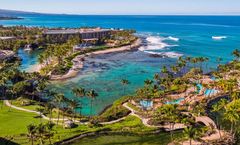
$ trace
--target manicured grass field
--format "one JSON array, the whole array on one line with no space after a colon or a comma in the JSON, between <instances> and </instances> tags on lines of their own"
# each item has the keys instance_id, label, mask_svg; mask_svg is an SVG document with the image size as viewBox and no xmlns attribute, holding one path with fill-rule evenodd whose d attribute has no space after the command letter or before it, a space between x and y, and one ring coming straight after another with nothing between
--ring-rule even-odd
<instances>
[{"instance_id":1,"label":"manicured grass field","mask_svg":"<svg viewBox=\"0 0 240 145\"><path fill-rule=\"evenodd\" d=\"M27 125L32 124L40 124L40 119L34 114L16 110L11 108L9 111L9 107L8 107L4 105L0 110L0 137L7 138L5 139L10 139L14 142L21 144L29 144L26 134L27 134ZM93 131L97 129L95 128L90 128L86 126L83 125L76 128L69 130L71 129L64 129L60 126L57 126L53 129L56 131L53 140L56 141L70 137L81 133L82 132L89 131ZM46 123L46 120L42 119L42 123Z\"/></svg>"},{"instance_id":2,"label":"manicured grass field","mask_svg":"<svg viewBox=\"0 0 240 145\"><path fill-rule=\"evenodd\" d=\"M26 112L16 110L8 107L4 105L1 109L0 107L0 136L2 137L10 135L18 135L26 132L27 131L26 126L32 123L36 124L41 122L39 118L35 118L37 115L30 113L24 113Z\"/></svg>"},{"instance_id":3,"label":"manicured grass field","mask_svg":"<svg viewBox=\"0 0 240 145\"><path fill-rule=\"evenodd\" d=\"M27 137L27 125L32 124L38 124L41 122L46 123L47 121L43 119L38 118L38 115L31 113L16 110L3 105L0 110L0 137L5 138L12 141L22 145L27 145L30 143ZM114 132L128 132L134 134L141 134L151 132L157 128L151 128L144 126L139 118L132 116L128 116L126 119L117 123L95 127L87 125L79 125L78 127L71 129L65 129L60 125L55 125L54 130L55 132L53 137L52 142L55 142L88 132L92 132L102 130L110 130ZM132 136L128 135L127 136L123 135L110 135L97 137L93 137L85 138L73 144L95 145L94 144L98 145L105 144L132 144L136 143L137 144L152 145L161 143L165 144L170 142L170 137L169 133L161 133L157 135L136 135ZM178 137L180 133L176 133L174 137ZM48 141L45 142L48 144Z\"/></svg>"},{"instance_id":4,"label":"manicured grass field","mask_svg":"<svg viewBox=\"0 0 240 145\"><path fill-rule=\"evenodd\" d=\"M40 122L40 118L38 118L36 114L16 110L11 108L9 111L9 107L8 107L4 105L0 110L0 137L1 137L5 138L22 145L27 144L25 145L29 144L29 141L26 135L27 135L27 125L32 124L39 124ZM142 133L155 130L153 129L155 128L149 128L144 126L141 122L141 120L133 116L129 116L124 120L120 122L114 124L101 126L102 127L90 127L87 125L80 125L76 128L71 129L64 129L59 125L54 127L55 133L53 140L53 142L59 141L82 133L91 132L99 130L109 129L113 131L126 131L134 133ZM46 123L46 120L42 119L42 123Z\"/></svg>"},{"instance_id":5,"label":"manicured grass field","mask_svg":"<svg viewBox=\"0 0 240 145\"><path fill-rule=\"evenodd\" d=\"M154 135L132 135L106 135L95 137L90 137L84 138L80 140L73 143L72 145L165 145L171 142L170 135L165 133L160 133L162 134Z\"/></svg>"}]
</instances>

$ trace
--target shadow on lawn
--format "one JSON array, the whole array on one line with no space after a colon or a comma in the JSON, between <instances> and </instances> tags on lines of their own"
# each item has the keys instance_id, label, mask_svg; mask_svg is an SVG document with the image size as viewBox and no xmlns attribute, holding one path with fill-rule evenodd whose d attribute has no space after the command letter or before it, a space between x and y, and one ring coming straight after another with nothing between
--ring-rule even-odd
<instances>
[{"instance_id":1,"label":"shadow on lawn","mask_svg":"<svg viewBox=\"0 0 240 145\"><path fill-rule=\"evenodd\" d=\"M16 143L11 141L12 140L8 140L4 138L0 137L0 145L20 145Z\"/></svg>"}]
</instances>

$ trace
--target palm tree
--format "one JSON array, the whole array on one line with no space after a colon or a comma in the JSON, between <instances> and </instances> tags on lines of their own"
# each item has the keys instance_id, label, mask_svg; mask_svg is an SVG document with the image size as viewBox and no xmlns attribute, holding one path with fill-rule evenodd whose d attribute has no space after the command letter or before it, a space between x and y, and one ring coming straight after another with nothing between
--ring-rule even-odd
<instances>
[{"instance_id":1,"label":"palm tree","mask_svg":"<svg viewBox=\"0 0 240 145\"><path fill-rule=\"evenodd\" d=\"M50 123L52 119L52 113L53 111L52 110L54 109L54 105L51 103L45 103L44 106L46 108L44 108L47 113L49 114L49 117L50 121L49 119Z\"/></svg>"},{"instance_id":2,"label":"palm tree","mask_svg":"<svg viewBox=\"0 0 240 145\"><path fill-rule=\"evenodd\" d=\"M235 49L232 53L232 54L235 58L238 62L240 58L240 51L237 49Z\"/></svg>"},{"instance_id":3,"label":"palm tree","mask_svg":"<svg viewBox=\"0 0 240 145\"><path fill-rule=\"evenodd\" d=\"M130 84L130 83L127 79L123 79L122 78L121 83L123 87L123 95L125 94L125 90L126 88L124 87Z\"/></svg>"},{"instance_id":4,"label":"palm tree","mask_svg":"<svg viewBox=\"0 0 240 145\"><path fill-rule=\"evenodd\" d=\"M57 122L57 126L58 124L60 115L60 111L62 107L61 107L63 100L64 102L65 96L62 94L56 94L54 97L54 103L55 101L57 103L58 113L57 117L58 115L57 119L58 117Z\"/></svg>"},{"instance_id":5,"label":"palm tree","mask_svg":"<svg viewBox=\"0 0 240 145\"><path fill-rule=\"evenodd\" d=\"M0 95L1 93L0 99L5 100L3 99L7 96L4 95L6 95L7 83L6 85L7 78L5 78L3 77L0 81ZM3 102L2 100L1 108L2 108L4 103Z\"/></svg>"},{"instance_id":6,"label":"palm tree","mask_svg":"<svg viewBox=\"0 0 240 145\"><path fill-rule=\"evenodd\" d=\"M53 144L51 143L51 139L54 135L53 131L52 133L54 125L54 124L50 122L46 124L45 123L45 127L47 130L45 134L45 135L48 139L49 140L49 144Z\"/></svg>"},{"instance_id":7,"label":"palm tree","mask_svg":"<svg viewBox=\"0 0 240 145\"><path fill-rule=\"evenodd\" d=\"M191 62L194 66L195 69L196 67L197 62L198 64L198 58L193 58L192 57Z\"/></svg>"},{"instance_id":8,"label":"palm tree","mask_svg":"<svg viewBox=\"0 0 240 145\"><path fill-rule=\"evenodd\" d=\"M86 96L86 90L84 88L80 87L78 88L74 88L72 91L72 93L76 96L81 98ZM79 108L79 113L81 116L82 105L78 104L81 105L77 108Z\"/></svg>"},{"instance_id":9,"label":"palm tree","mask_svg":"<svg viewBox=\"0 0 240 145\"><path fill-rule=\"evenodd\" d=\"M40 122L42 122L42 116L44 112L44 110L45 109L41 108L41 106L38 108L36 108L36 112L37 110L40 114L39 115Z\"/></svg>"},{"instance_id":10,"label":"palm tree","mask_svg":"<svg viewBox=\"0 0 240 145\"><path fill-rule=\"evenodd\" d=\"M78 88L76 88L72 89L72 92L75 96L80 97L84 97L86 94L86 92L84 88L80 87Z\"/></svg>"},{"instance_id":11,"label":"palm tree","mask_svg":"<svg viewBox=\"0 0 240 145\"><path fill-rule=\"evenodd\" d=\"M76 107L77 109L80 105L79 102L75 100L71 100L70 102L69 100L69 106L73 114L73 122L75 120L76 112Z\"/></svg>"},{"instance_id":12,"label":"palm tree","mask_svg":"<svg viewBox=\"0 0 240 145\"><path fill-rule=\"evenodd\" d=\"M144 82L145 85L148 86L152 85L153 83L153 81L148 79L147 78Z\"/></svg>"},{"instance_id":13,"label":"palm tree","mask_svg":"<svg viewBox=\"0 0 240 145\"><path fill-rule=\"evenodd\" d=\"M231 96L232 100L236 100L240 98L240 91L235 91L231 93Z\"/></svg>"},{"instance_id":14,"label":"palm tree","mask_svg":"<svg viewBox=\"0 0 240 145\"><path fill-rule=\"evenodd\" d=\"M222 136L221 138L221 131L220 133L221 127L221 122L220 124L221 114L218 112L223 109L222 108L221 104L217 103L213 105L212 108L211 112L217 113L218 114L214 115L216 119L216 123L217 125L220 138L221 140Z\"/></svg>"},{"instance_id":15,"label":"palm tree","mask_svg":"<svg viewBox=\"0 0 240 145\"><path fill-rule=\"evenodd\" d=\"M168 73L168 70L166 66L163 66L161 70L161 73L165 74Z\"/></svg>"},{"instance_id":16,"label":"palm tree","mask_svg":"<svg viewBox=\"0 0 240 145\"><path fill-rule=\"evenodd\" d=\"M216 60L218 64L218 67L220 65L223 60L221 57L218 57Z\"/></svg>"},{"instance_id":17,"label":"palm tree","mask_svg":"<svg viewBox=\"0 0 240 145\"><path fill-rule=\"evenodd\" d=\"M229 106L226 107L226 112L224 114L224 118L225 120L229 120L231 123L231 134L235 133L234 134L236 133L233 131L235 127L234 126L239 120L240 116L238 112L237 113L238 108L237 110L234 106L235 105L230 103ZM232 103L234 103L233 101Z\"/></svg>"},{"instance_id":18,"label":"palm tree","mask_svg":"<svg viewBox=\"0 0 240 145\"><path fill-rule=\"evenodd\" d=\"M174 74L178 74L176 73L179 72L179 68L178 67L173 65L172 67L171 65L171 69Z\"/></svg>"},{"instance_id":19,"label":"palm tree","mask_svg":"<svg viewBox=\"0 0 240 145\"><path fill-rule=\"evenodd\" d=\"M44 123L43 125L42 123L38 125L37 128L37 134L40 144L43 145L44 144L44 140L45 128Z\"/></svg>"},{"instance_id":20,"label":"palm tree","mask_svg":"<svg viewBox=\"0 0 240 145\"><path fill-rule=\"evenodd\" d=\"M34 143L34 139L36 138L36 129L37 127L35 125L31 124L27 126L28 134L29 135L27 135L31 142L31 145L35 144Z\"/></svg>"},{"instance_id":21,"label":"palm tree","mask_svg":"<svg viewBox=\"0 0 240 145\"><path fill-rule=\"evenodd\" d=\"M177 67L178 67L181 74L181 75L186 73L186 66L187 64L185 60L181 59L178 61Z\"/></svg>"},{"instance_id":22,"label":"palm tree","mask_svg":"<svg viewBox=\"0 0 240 145\"><path fill-rule=\"evenodd\" d=\"M196 128L194 128L191 126L192 127L188 127L184 129L183 133L186 138L190 140L190 145L192 145L192 140L198 139L198 132Z\"/></svg>"},{"instance_id":23,"label":"palm tree","mask_svg":"<svg viewBox=\"0 0 240 145\"><path fill-rule=\"evenodd\" d=\"M159 82L160 76L157 72L155 75L154 73L154 79L158 84Z\"/></svg>"},{"instance_id":24,"label":"palm tree","mask_svg":"<svg viewBox=\"0 0 240 145\"><path fill-rule=\"evenodd\" d=\"M87 96L90 98L91 102L91 115L92 113L93 100L98 96L98 92L97 94L93 89L91 90L88 92L87 91Z\"/></svg>"}]
</instances>

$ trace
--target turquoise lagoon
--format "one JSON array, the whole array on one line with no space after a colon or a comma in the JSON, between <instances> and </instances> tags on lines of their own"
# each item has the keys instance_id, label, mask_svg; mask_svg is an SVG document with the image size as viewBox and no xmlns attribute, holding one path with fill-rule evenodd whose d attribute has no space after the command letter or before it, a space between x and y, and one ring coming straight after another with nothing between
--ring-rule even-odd
<instances>
[{"instance_id":1,"label":"turquoise lagoon","mask_svg":"<svg viewBox=\"0 0 240 145\"><path fill-rule=\"evenodd\" d=\"M89 99L85 98L81 99L75 98L71 91L72 87L77 87L81 86L89 89L93 88L99 93L99 97L94 102L93 114L98 114L107 106L120 97L127 94L133 94L135 90L143 85L143 81L147 78L152 78L155 73L159 72L163 64L168 66L175 63L178 56L203 56L211 58L209 63L203 65L206 72L216 68L217 64L216 58L220 57L224 60L220 63L226 63L232 59L231 52L240 46L240 16L88 16L66 15L45 15L33 14L19 16L26 18L22 20L4 21L0 21L0 25L12 26L13 25L39 26L52 27L70 27L93 26L99 26L109 28L114 28L137 29L137 34L144 39L145 46L139 49L138 51L98 56L94 58L87 59L83 69L77 77L66 81L54 82L51 84L51 88L55 88L70 98L77 99L84 104L83 111L84 115L90 115ZM26 71L30 70L32 66L37 63L37 54L41 52L34 52L29 54L19 50L19 54L23 59L21 69ZM132 83L127 88L126 93L123 95L123 88L120 82L122 78L127 79ZM226 36L226 39L216 40L212 39L212 36ZM162 57L153 57L152 54L157 54Z\"/></svg>"}]
</instances>

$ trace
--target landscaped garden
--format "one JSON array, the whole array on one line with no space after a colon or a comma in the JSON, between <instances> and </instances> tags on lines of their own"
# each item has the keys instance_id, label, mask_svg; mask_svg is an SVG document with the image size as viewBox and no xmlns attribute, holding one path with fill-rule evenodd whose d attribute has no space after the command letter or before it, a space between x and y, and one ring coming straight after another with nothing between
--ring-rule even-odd
<instances>
[{"instance_id":1,"label":"landscaped garden","mask_svg":"<svg viewBox=\"0 0 240 145\"><path fill-rule=\"evenodd\" d=\"M138 89L135 94L124 97L116 101L104 110L101 114L94 116L82 116L83 103L80 101L69 98L63 94L47 87L50 83L49 71L52 71L58 75L63 73L67 70L72 67L71 61L78 55L88 53L94 50L103 50L111 47L102 47L90 49L76 53L72 53L72 46L80 41L76 39L69 39L58 44L51 44L47 45L45 52L40 55L40 62L47 64L42 70L44 73L39 72L30 73L24 72L19 70L19 60L2 61L0 70L0 92L1 96L0 121L0 137L19 144L51 144L55 143L60 144L73 142L79 139L83 136L92 136L79 141L83 143L87 141L96 140L99 144L114 143L127 143L132 144L135 142L139 143L154 144L161 139L163 144L172 143L195 144L193 143L226 144L232 144L238 142L239 137L240 99L239 81L240 75L240 53L238 49L233 52L234 60L226 64L219 64L217 70L208 73L204 73L204 66L207 64L208 58L200 57L179 57L175 65L162 67L160 72L155 74L153 78L145 80L144 86ZM38 34L41 28L31 28L19 27L20 31L24 37L10 41L3 45L11 48L19 47L24 44L29 44L33 38L26 37ZM104 43L116 43L116 46L129 45L137 38L132 36L133 31L118 31L109 38L104 41ZM94 90L77 87L72 89L72 93L78 99L88 98L91 113L93 106L93 101L100 95ZM122 78L121 82L124 92L131 82ZM1 28L13 35L18 34L14 28ZM20 43L20 39L22 44L14 46L13 42ZM123 41L111 42L118 38ZM139 137L144 135L144 140ZM105 136L97 136L105 133ZM39 45L44 43L33 43Z\"/></svg>"}]
</instances>

